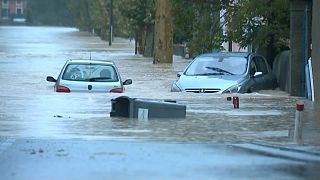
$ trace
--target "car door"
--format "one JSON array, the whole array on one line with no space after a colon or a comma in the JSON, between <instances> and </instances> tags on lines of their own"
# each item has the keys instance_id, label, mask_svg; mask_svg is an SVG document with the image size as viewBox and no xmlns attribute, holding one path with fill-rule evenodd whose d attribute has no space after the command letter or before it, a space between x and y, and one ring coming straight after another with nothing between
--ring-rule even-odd
<instances>
[{"instance_id":1,"label":"car door","mask_svg":"<svg viewBox=\"0 0 320 180\"><path fill-rule=\"evenodd\" d=\"M257 56L254 58L257 66L257 70L260 72L262 72L262 75L260 81L260 89L272 89L273 87L273 75L267 62L262 56Z\"/></svg>"},{"instance_id":2,"label":"car door","mask_svg":"<svg viewBox=\"0 0 320 180\"><path fill-rule=\"evenodd\" d=\"M249 61L249 80L247 84L247 91L250 92L258 91L262 89L264 89L264 81L263 77L265 72L265 69L263 69L263 65L261 65L261 60L260 56L256 55L252 56L250 56Z\"/></svg>"}]
</instances>

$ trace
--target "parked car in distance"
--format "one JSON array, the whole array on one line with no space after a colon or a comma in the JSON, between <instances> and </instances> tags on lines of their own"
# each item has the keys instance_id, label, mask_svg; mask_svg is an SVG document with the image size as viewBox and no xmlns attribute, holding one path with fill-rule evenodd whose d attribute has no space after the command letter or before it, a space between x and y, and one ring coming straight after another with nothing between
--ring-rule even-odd
<instances>
[{"instance_id":1,"label":"parked car in distance","mask_svg":"<svg viewBox=\"0 0 320 180\"><path fill-rule=\"evenodd\" d=\"M67 60L60 73L57 79L56 79L51 76L47 76L47 81L51 82L55 82L54 88L56 92L108 92L121 93L125 91L124 85L132 84L132 80L128 79L124 81L122 81L118 70L114 62L110 61L94 60Z\"/></svg>"},{"instance_id":2,"label":"parked car in distance","mask_svg":"<svg viewBox=\"0 0 320 180\"><path fill-rule=\"evenodd\" d=\"M270 67L263 56L255 53L229 52L220 52L216 53L211 53L199 55L187 66L183 73L178 73L178 79L173 84L171 88L171 92L179 92L181 91L199 93L248 93L261 90L275 89L277 86L277 80Z\"/></svg>"}]
</instances>

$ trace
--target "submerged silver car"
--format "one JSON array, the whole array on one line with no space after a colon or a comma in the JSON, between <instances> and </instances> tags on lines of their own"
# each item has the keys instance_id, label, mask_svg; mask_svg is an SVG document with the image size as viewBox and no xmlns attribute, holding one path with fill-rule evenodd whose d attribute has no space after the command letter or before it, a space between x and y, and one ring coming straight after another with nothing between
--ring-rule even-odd
<instances>
[{"instance_id":1,"label":"submerged silver car","mask_svg":"<svg viewBox=\"0 0 320 180\"><path fill-rule=\"evenodd\" d=\"M184 72L177 75L179 79L174 82L171 88L172 93L181 91L199 93L248 93L261 90L274 89L277 87L277 83L276 78L264 57L255 53L243 53L227 52L229 53L220 52L218 53L211 53L199 55L187 66Z\"/></svg>"},{"instance_id":2,"label":"submerged silver car","mask_svg":"<svg viewBox=\"0 0 320 180\"><path fill-rule=\"evenodd\" d=\"M124 85L132 84L132 80L128 79L123 82L121 79L119 72L114 62L110 61L94 60L68 60L63 67L57 79L56 79L51 76L47 76L47 81L52 82L56 82L54 87L56 92L110 92L121 93L125 91Z\"/></svg>"}]
</instances>

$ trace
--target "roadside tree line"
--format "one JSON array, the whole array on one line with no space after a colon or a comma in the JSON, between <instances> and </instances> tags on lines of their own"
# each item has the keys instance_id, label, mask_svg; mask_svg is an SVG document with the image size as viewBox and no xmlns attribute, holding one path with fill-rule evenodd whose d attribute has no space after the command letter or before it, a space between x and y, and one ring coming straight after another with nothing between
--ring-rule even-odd
<instances>
[{"instance_id":1,"label":"roadside tree line","mask_svg":"<svg viewBox=\"0 0 320 180\"><path fill-rule=\"evenodd\" d=\"M267 1L257 0L160 0L57 0L28 0L28 12L29 21L38 24L65 25L73 25L83 31L89 31L95 33L104 40L109 40L111 5L112 1L112 12L113 36L132 38L136 39L137 45L137 53L152 57L154 52L155 21L156 7L156 3L163 3L167 1L171 3L171 13L172 25L172 40L174 44L184 44L188 49L192 57L198 54L215 50L222 50L222 42L233 42L237 43L242 47L251 47L266 56L271 66L274 58L278 52L289 47L290 12L289 11L289 0L271 0ZM163 9L160 11L167 11L167 9Z\"/></svg>"}]
</instances>

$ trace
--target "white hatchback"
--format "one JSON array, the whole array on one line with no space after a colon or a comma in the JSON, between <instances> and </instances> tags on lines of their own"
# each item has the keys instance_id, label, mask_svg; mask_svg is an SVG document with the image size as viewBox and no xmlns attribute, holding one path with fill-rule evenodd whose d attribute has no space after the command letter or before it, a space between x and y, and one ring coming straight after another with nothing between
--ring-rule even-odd
<instances>
[{"instance_id":1,"label":"white hatchback","mask_svg":"<svg viewBox=\"0 0 320 180\"><path fill-rule=\"evenodd\" d=\"M94 60L68 60L63 67L57 79L56 79L51 76L47 76L47 81L51 82L55 82L55 91L58 92L108 92L121 93L125 91L124 85L132 84L132 80L128 79L124 81L122 81L118 70L114 62L110 61Z\"/></svg>"}]
</instances>

